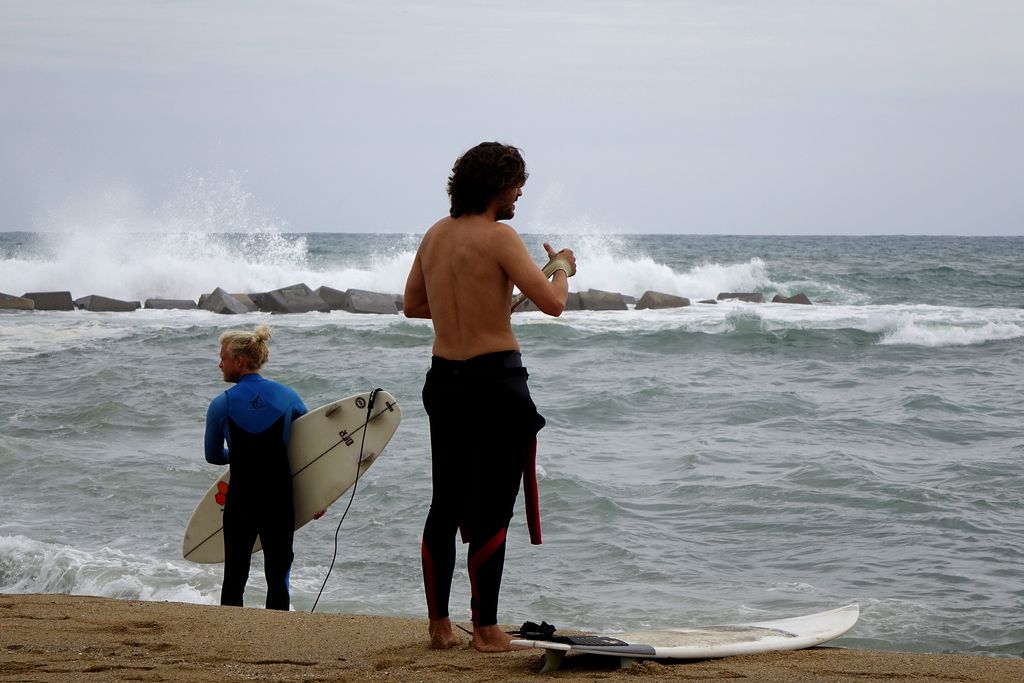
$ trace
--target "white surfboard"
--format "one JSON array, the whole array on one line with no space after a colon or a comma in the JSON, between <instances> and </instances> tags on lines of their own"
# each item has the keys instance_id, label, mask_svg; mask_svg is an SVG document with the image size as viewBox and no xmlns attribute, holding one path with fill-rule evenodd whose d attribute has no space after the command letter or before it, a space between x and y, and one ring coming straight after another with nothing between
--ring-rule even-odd
<instances>
[{"instance_id":1,"label":"white surfboard","mask_svg":"<svg viewBox=\"0 0 1024 683\"><path fill-rule=\"evenodd\" d=\"M352 486L375 461L393 436L401 420L401 411L393 396L386 391L378 390L367 422L370 392L338 400L310 412L292 423L288 454L292 475L296 530L306 524L318 513L326 509ZM185 559L199 563L224 562L223 521L223 501L230 482L230 472L226 471L205 494L195 509L185 533L182 552ZM258 538L253 553L262 548Z\"/></svg>"},{"instance_id":2,"label":"white surfboard","mask_svg":"<svg viewBox=\"0 0 1024 683\"><path fill-rule=\"evenodd\" d=\"M562 642L527 640L513 640L511 645L546 649L546 658L542 673L557 670L566 653L583 653L619 657L621 667L628 667L637 659L706 659L773 651L783 651L807 648L831 641L849 631L859 618L859 605L851 604L833 610L797 617L743 624L687 628L675 628L604 634L597 636L569 636L574 642Z\"/></svg>"}]
</instances>

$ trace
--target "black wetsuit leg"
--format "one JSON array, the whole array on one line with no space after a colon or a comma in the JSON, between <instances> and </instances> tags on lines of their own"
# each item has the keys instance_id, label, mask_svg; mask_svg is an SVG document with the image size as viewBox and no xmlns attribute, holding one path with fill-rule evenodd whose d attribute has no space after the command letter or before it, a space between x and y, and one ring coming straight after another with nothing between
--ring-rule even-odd
<instances>
[{"instance_id":1,"label":"black wetsuit leg","mask_svg":"<svg viewBox=\"0 0 1024 683\"><path fill-rule=\"evenodd\" d=\"M506 547L506 536L522 477L522 462L527 455L526 448L520 438L493 444L489 454L478 453L474 461L474 480L479 483L471 492L472 512L468 512L463 523L469 541L468 570L471 588L471 607L474 626L489 626L497 623L497 611Z\"/></svg>"},{"instance_id":2,"label":"black wetsuit leg","mask_svg":"<svg viewBox=\"0 0 1024 683\"><path fill-rule=\"evenodd\" d=\"M289 496L289 506L285 510L282 505L277 509L266 514L260 525L260 537L263 545L265 575L267 584L267 593L265 607L269 609L288 610L290 606L289 581L290 569L294 558L293 549L294 525L294 510Z\"/></svg>"},{"instance_id":3,"label":"black wetsuit leg","mask_svg":"<svg viewBox=\"0 0 1024 683\"><path fill-rule=\"evenodd\" d=\"M429 415L433 494L422 537L421 558L429 619L434 620L448 617L450 592L456 557L455 535L460 523L460 496L468 477L461 465L466 459L461 440L452 438L451 434L458 434L459 420L457 405L461 391L457 383L444 380L435 374L428 376L423 392L423 401Z\"/></svg>"},{"instance_id":4,"label":"black wetsuit leg","mask_svg":"<svg viewBox=\"0 0 1024 683\"><path fill-rule=\"evenodd\" d=\"M235 486L231 481L223 515L225 555L224 575L220 605L243 606L244 591L249 575L252 550L258 535L258 527L249 512L233 502Z\"/></svg>"},{"instance_id":5,"label":"black wetsuit leg","mask_svg":"<svg viewBox=\"0 0 1024 683\"><path fill-rule=\"evenodd\" d=\"M440 512L432 505L425 524L421 546L421 560L429 619L434 620L441 619L449 616L449 604L451 584L454 572L456 555L455 534L458 524L448 524L450 518Z\"/></svg>"}]
</instances>

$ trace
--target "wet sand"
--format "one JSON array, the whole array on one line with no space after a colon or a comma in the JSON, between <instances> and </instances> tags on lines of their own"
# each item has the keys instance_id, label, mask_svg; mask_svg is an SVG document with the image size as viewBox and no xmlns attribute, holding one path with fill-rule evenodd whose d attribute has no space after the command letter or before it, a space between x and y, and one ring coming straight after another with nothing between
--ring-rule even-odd
<instances>
[{"instance_id":1,"label":"wet sand","mask_svg":"<svg viewBox=\"0 0 1024 683\"><path fill-rule=\"evenodd\" d=\"M942 654L915 654L824 648L692 662L638 662L628 669L619 669L617 658L594 656L568 656L558 673L538 675L543 656L540 650L485 655L463 646L440 652L428 650L426 620L334 614L281 613L252 608L228 608L177 603L132 601L61 595L4 595L0 595L0 681L173 681L402 681L432 683L491 681L633 681L643 679L663 681L717 681L726 680L808 682L942 681L998 683L1024 681L1024 660Z\"/></svg>"}]
</instances>

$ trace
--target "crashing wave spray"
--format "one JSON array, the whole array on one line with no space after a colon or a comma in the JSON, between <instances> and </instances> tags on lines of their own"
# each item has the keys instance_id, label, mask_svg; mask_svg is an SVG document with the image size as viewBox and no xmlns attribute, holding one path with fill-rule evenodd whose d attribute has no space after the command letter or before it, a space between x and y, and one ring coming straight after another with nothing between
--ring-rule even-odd
<instances>
[{"instance_id":1,"label":"crashing wave spray","mask_svg":"<svg viewBox=\"0 0 1024 683\"><path fill-rule=\"evenodd\" d=\"M53 211L36 253L5 260L0 290L19 293L29 291L70 290L75 297L96 294L137 301L151 297L193 298L220 285L233 291L258 291L293 283L309 270L305 237L283 235L281 229L287 225L257 205L235 172L214 180L194 173L187 176L177 196L155 211L145 211L130 188L114 188L87 202Z\"/></svg>"},{"instance_id":2,"label":"crashing wave spray","mask_svg":"<svg viewBox=\"0 0 1024 683\"><path fill-rule=\"evenodd\" d=\"M570 231L559 230L539 235L523 235L528 247L537 258L544 256L539 244L546 241L555 248L568 247L573 249L577 259L578 272L570 282L570 291L593 289L616 292L638 297L648 290L653 290L697 300L715 298L719 292L779 290L779 286L771 280L767 267L762 259L755 257L746 262L729 264L705 263L697 264L685 271L676 270L650 256L634 237L597 232L586 220L569 226Z\"/></svg>"}]
</instances>

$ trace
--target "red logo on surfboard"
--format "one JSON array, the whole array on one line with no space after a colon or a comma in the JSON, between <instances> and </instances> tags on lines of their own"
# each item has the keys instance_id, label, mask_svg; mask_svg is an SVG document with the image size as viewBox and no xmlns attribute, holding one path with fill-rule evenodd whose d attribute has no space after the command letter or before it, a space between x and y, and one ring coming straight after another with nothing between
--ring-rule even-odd
<instances>
[{"instance_id":1,"label":"red logo on surfboard","mask_svg":"<svg viewBox=\"0 0 1024 683\"><path fill-rule=\"evenodd\" d=\"M228 483L223 481L217 483L217 492L215 495L215 500L218 505L224 506L226 501L226 496L228 489Z\"/></svg>"}]
</instances>

